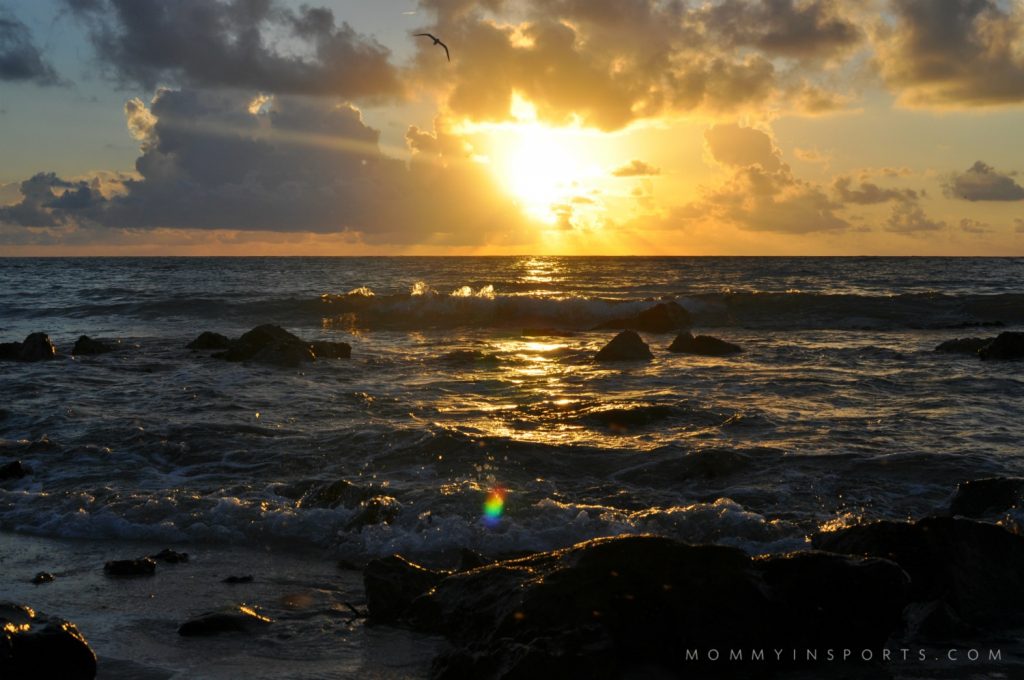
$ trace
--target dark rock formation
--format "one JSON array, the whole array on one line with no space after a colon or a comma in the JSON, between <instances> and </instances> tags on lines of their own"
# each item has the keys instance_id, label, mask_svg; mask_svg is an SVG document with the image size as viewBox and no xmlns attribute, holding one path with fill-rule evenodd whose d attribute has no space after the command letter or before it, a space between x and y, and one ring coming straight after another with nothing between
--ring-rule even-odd
<instances>
[{"instance_id":1,"label":"dark rock formation","mask_svg":"<svg viewBox=\"0 0 1024 680\"><path fill-rule=\"evenodd\" d=\"M958 338L943 342L936 346L934 352L953 353L959 353L972 355L976 355L981 348L992 342L995 338L987 338L970 337L966 338Z\"/></svg>"},{"instance_id":2,"label":"dark rock formation","mask_svg":"<svg viewBox=\"0 0 1024 680\"><path fill-rule=\"evenodd\" d=\"M994 340L978 350L979 357L984 360L1001 360L1024 359L1024 332L1002 332Z\"/></svg>"},{"instance_id":3,"label":"dark rock formation","mask_svg":"<svg viewBox=\"0 0 1024 680\"><path fill-rule=\"evenodd\" d=\"M669 352L693 354L708 356L722 356L740 353L743 351L741 347L732 343L707 335L693 336L689 331L678 335L668 348Z\"/></svg>"},{"instance_id":4,"label":"dark rock formation","mask_svg":"<svg viewBox=\"0 0 1024 680\"><path fill-rule=\"evenodd\" d=\"M598 361L610 361L651 360L653 356L649 347L634 330L625 330L620 333L598 352L595 358Z\"/></svg>"},{"instance_id":5,"label":"dark rock formation","mask_svg":"<svg viewBox=\"0 0 1024 680\"><path fill-rule=\"evenodd\" d=\"M189 561L189 554L178 552L168 548L166 548L158 553L149 556L149 559L173 564L180 563L185 563Z\"/></svg>"},{"instance_id":6,"label":"dark rock formation","mask_svg":"<svg viewBox=\"0 0 1024 680\"><path fill-rule=\"evenodd\" d=\"M0 466L0 481L12 479L20 479L31 474L31 469L21 463L21 461L13 461Z\"/></svg>"},{"instance_id":7,"label":"dark rock formation","mask_svg":"<svg viewBox=\"0 0 1024 680\"><path fill-rule=\"evenodd\" d=\"M254 581L254 577L251 575L237 576L233 575L225 578L221 582L228 584L243 584L250 583Z\"/></svg>"},{"instance_id":8,"label":"dark rock formation","mask_svg":"<svg viewBox=\"0 0 1024 680\"><path fill-rule=\"evenodd\" d=\"M93 339L85 335L81 335L78 339L72 349L71 354L75 356L88 355L95 355L112 352L115 348L101 341Z\"/></svg>"},{"instance_id":9,"label":"dark rock formation","mask_svg":"<svg viewBox=\"0 0 1024 680\"><path fill-rule=\"evenodd\" d=\"M388 496L376 496L360 503L359 511L346 526L346 530L350 531L354 530L361 531L363 527L382 523L389 524L397 518L402 506L395 498Z\"/></svg>"},{"instance_id":10,"label":"dark rock formation","mask_svg":"<svg viewBox=\"0 0 1024 680\"><path fill-rule=\"evenodd\" d=\"M493 364L498 362L498 358L494 354L489 354L479 350L454 350L440 357L442 361L452 364Z\"/></svg>"},{"instance_id":11,"label":"dark rock formation","mask_svg":"<svg viewBox=\"0 0 1024 680\"><path fill-rule=\"evenodd\" d=\"M918 602L943 601L963 620L977 625L1024 620L1024 538L995 525L963 519L932 517L912 523L882 521L815 535L812 541L815 548L840 553L880 557L896 561L911 577L911 599Z\"/></svg>"},{"instance_id":12,"label":"dark rock formation","mask_svg":"<svg viewBox=\"0 0 1024 680\"><path fill-rule=\"evenodd\" d=\"M604 322L595 327L593 330L624 329L655 333L666 333L688 327L693 323L688 311L675 301L666 303L660 303L633 316L615 319Z\"/></svg>"},{"instance_id":13,"label":"dark rock formation","mask_svg":"<svg viewBox=\"0 0 1024 680\"><path fill-rule=\"evenodd\" d=\"M178 631L179 635L188 637L195 636L207 636L232 632L253 633L272 623L271 619L258 613L254 608L243 605L220 611L206 613L190 620L180 625Z\"/></svg>"},{"instance_id":14,"label":"dark rock formation","mask_svg":"<svg viewBox=\"0 0 1024 680\"><path fill-rule=\"evenodd\" d=\"M104 570L107 575L114 576L151 576L155 574L156 566L156 562L149 557L131 560L117 560L105 562Z\"/></svg>"},{"instance_id":15,"label":"dark rock formation","mask_svg":"<svg viewBox=\"0 0 1024 680\"><path fill-rule=\"evenodd\" d=\"M96 656L74 624L64 620L35 612L28 607L10 604L0 604L0 678L15 680L40 679L81 680L93 680L97 671Z\"/></svg>"},{"instance_id":16,"label":"dark rock formation","mask_svg":"<svg viewBox=\"0 0 1024 680\"><path fill-rule=\"evenodd\" d=\"M537 676L620 678L624 670L642 665L660 669L667 676L689 677L696 665L684 658L685 649L793 648L881 647L899 624L905 602L906 576L898 566L886 560L857 558L821 553L802 553L753 559L737 549L720 546L692 546L661 537L637 536L592 540L566 549L486 565L455 573L428 571L397 556L371 562L364 573L371 621L400 622L422 631L448 636L458 647L435 662L434 673L437 678L476 677L505 678Z\"/></svg>"},{"instance_id":17,"label":"dark rock formation","mask_svg":"<svg viewBox=\"0 0 1024 680\"><path fill-rule=\"evenodd\" d=\"M211 356L229 361L251 361L283 367L297 367L304 363L315 361L319 355L322 358L349 358L351 354L351 346L346 343L321 341L308 343L277 325L265 324L248 331L236 340L230 341L226 350ZM205 342L219 342L212 333L204 333L193 344L198 343L207 335Z\"/></svg>"},{"instance_id":18,"label":"dark rock formation","mask_svg":"<svg viewBox=\"0 0 1024 680\"><path fill-rule=\"evenodd\" d=\"M346 480L341 479L334 482L315 486L306 491L298 500L297 507L304 508L325 508L332 509L340 506L348 508L355 508L365 501L377 495L377 490L371 487L362 487Z\"/></svg>"},{"instance_id":19,"label":"dark rock formation","mask_svg":"<svg viewBox=\"0 0 1024 680\"><path fill-rule=\"evenodd\" d=\"M1024 498L1024 478L988 478L966 481L959 484L949 509L950 514L971 517L980 517L988 514L1004 512L1018 506Z\"/></svg>"},{"instance_id":20,"label":"dark rock formation","mask_svg":"<svg viewBox=\"0 0 1024 680\"><path fill-rule=\"evenodd\" d=\"M39 332L28 335L23 342L0 343L0 360L8 360L30 362L53 359L57 356L57 351L47 334Z\"/></svg>"},{"instance_id":21,"label":"dark rock formation","mask_svg":"<svg viewBox=\"0 0 1024 680\"><path fill-rule=\"evenodd\" d=\"M311 345L312 350L317 358L330 359L345 359L351 357L351 345L343 342L317 341L313 341Z\"/></svg>"},{"instance_id":22,"label":"dark rock formation","mask_svg":"<svg viewBox=\"0 0 1024 680\"><path fill-rule=\"evenodd\" d=\"M56 579L53 574L46 572L39 572L32 578L32 584L39 585L52 582Z\"/></svg>"},{"instance_id":23,"label":"dark rock formation","mask_svg":"<svg viewBox=\"0 0 1024 680\"><path fill-rule=\"evenodd\" d=\"M197 350L227 350L231 345L231 340L226 336L214 332L206 331L201 333L198 337L186 346L188 349Z\"/></svg>"}]
</instances>

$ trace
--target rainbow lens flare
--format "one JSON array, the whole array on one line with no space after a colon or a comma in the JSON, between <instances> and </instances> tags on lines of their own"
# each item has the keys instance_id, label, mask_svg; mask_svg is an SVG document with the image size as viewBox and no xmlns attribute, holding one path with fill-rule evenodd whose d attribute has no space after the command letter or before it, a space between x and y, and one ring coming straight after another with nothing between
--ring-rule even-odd
<instances>
[{"instance_id":1,"label":"rainbow lens flare","mask_svg":"<svg viewBox=\"0 0 1024 680\"><path fill-rule=\"evenodd\" d=\"M500 488L494 488L488 495L483 505L484 519L485 524L492 526L497 524L504 512L506 491Z\"/></svg>"}]
</instances>

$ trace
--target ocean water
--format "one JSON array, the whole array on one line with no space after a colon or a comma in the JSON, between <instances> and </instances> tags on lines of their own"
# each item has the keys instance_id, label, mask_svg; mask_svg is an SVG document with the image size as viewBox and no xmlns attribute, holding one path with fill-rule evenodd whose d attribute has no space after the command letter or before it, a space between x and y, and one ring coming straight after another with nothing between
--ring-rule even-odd
<instances>
[{"instance_id":1,"label":"ocean water","mask_svg":"<svg viewBox=\"0 0 1024 680\"><path fill-rule=\"evenodd\" d=\"M1024 363L1000 363L932 352L941 340L1024 328L1024 260L899 258L508 258L0 259L0 341L20 340L31 331L47 331L64 356L50 363L0 363L0 463L19 458L35 470L28 478L0 483L0 530L40 536L307 550L355 560L397 552L442 564L463 547L489 553L553 548L600 535L652 532L690 541L734 545L754 553L795 549L818 529L877 518L915 518L944 507L959 480L1024 472ZM650 363L596 364L591 357L615 332L588 329L671 298L694 314L695 329L743 345L744 354L716 359L667 353L673 335L644 334L656 356ZM263 322L280 324L301 337L351 342L352 359L320 361L295 369L221 362L184 346L203 330L235 336ZM118 342L119 352L71 359L70 347L81 333ZM357 522L369 498L385 495L390 512ZM505 496L501 516L486 518L483 503L497 489ZM557 328L572 334L523 337L523 328Z\"/></svg>"}]
</instances>

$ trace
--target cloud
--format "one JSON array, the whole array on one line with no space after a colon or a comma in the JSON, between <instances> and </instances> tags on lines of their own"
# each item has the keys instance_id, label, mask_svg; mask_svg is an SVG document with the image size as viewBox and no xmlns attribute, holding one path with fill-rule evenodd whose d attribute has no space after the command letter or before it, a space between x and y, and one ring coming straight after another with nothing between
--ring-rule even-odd
<instances>
[{"instance_id":1,"label":"cloud","mask_svg":"<svg viewBox=\"0 0 1024 680\"><path fill-rule=\"evenodd\" d=\"M39 85L48 86L59 85L61 81L51 64L45 60L39 48L35 45L29 28L9 11L0 6L0 81L15 81L32 82Z\"/></svg>"},{"instance_id":2,"label":"cloud","mask_svg":"<svg viewBox=\"0 0 1024 680\"><path fill-rule=\"evenodd\" d=\"M661 171L656 167L635 158L629 163L613 170L611 174L616 177L629 177L652 176L659 175Z\"/></svg>"},{"instance_id":3,"label":"cloud","mask_svg":"<svg viewBox=\"0 0 1024 680\"><path fill-rule=\"evenodd\" d=\"M704 13L706 26L721 38L738 47L755 47L771 54L801 58L829 57L844 53L861 42L864 36L856 24L842 15L839 4L831 0L814 0L797 3L792 0L725 0L720 3L708 6Z\"/></svg>"},{"instance_id":4,"label":"cloud","mask_svg":"<svg viewBox=\"0 0 1024 680\"><path fill-rule=\"evenodd\" d=\"M884 81L899 94L905 103L924 106L980 106L1024 102L1024 52L1020 48L1024 27L1024 7L1020 3L995 0L891 0L894 22L884 26L877 37L876 61Z\"/></svg>"},{"instance_id":5,"label":"cloud","mask_svg":"<svg viewBox=\"0 0 1024 680\"><path fill-rule=\"evenodd\" d=\"M160 90L149 107L135 99L124 107L129 128L140 138L141 155L136 162L137 178L122 178L116 190L105 190L97 183L66 181L51 173L38 175L21 184L22 201L0 209L0 222L30 227L99 225L114 229L150 230L159 228L285 232L347 233L367 243L483 244L498 238L515 241L525 222L484 166L465 160L447 162L418 154L408 163L383 155L378 148L379 133L365 124L356 108L321 98L281 96L259 105L255 94L236 91Z\"/></svg>"},{"instance_id":6,"label":"cloud","mask_svg":"<svg viewBox=\"0 0 1024 680\"><path fill-rule=\"evenodd\" d=\"M956 174L945 184L944 191L948 197L964 199L973 202L980 201L1013 201L1024 200L1024 188L1015 181L1011 176L1000 173L982 161L978 161L963 173Z\"/></svg>"},{"instance_id":7,"label":"cloud","mask_svg":"<svg viewBox=\"0 0 1024 680\"><path fill-rule=\"evenodd\" d=\"M64 0L65 4L88 26L91 41L99 58L118 79L152 89L162 83L212 87L225 87L274 93L375 99L400 96L401 87L396 69L389 61L390 51L372 39L358 34L347 22L337 24L331 9L304 6L296 11L269 0Z\"/></svg>"},{"instance_id":8,"label":"cloud","mask_svg":"<svg viewBox=\"0 0 1024 680\"><path fill-rule=\"evenodd\" d=\"M960 220L959 225L961 230L968 233L982 235L993 231L988 223L970 218L964 218Z\"/></svg>"},{"instance_id":9,"label":"cloud","mask_svg":"<svg viewBox=\"0 0 1024 680\"><path fill-rule=\"evenodd\" d=\"M911 189L904 189L882 188L872 182L862 181L854 188L852 178L845 176L834 179L833 188L841 202L860 205L870 205L883 203L891 201L904 202L917 202L919 198L919 193Z\"/></svg>"},{"instance_id":10,"label":"cloud","mask_svg":"<svg viewBox=\"0 0 1024 680\"><path fill-rule=\"evenodd\" d=\"M726 165L741 166L759 165L766 170L776 170L782 167L781 155L768 134L763 131L732 123L716 125L707 130L704 135L708 150L715 160Z\"/></svg>"},{"instance_id":11,"label":"cloud","mask_svg":"<svg viewBox=\"0 0 1024 680\"><path fill-rule=\"evenodd\" d=\"M1014 218L1015 231L1018 233L1024 233L1024 219L1020 218Z\"/></svg>"},{"instance_id":12,"label":"cloud","mask_svg":"<svg viewBox=\"0 0 1024 680\"><path fill-rule=\"evenodd\" d=\"M946 222L932 220L925 214L923 208L915 202L903 202L894 203L891 215L885 224L884 229L890 232L908 234L936 231L946 228Z\"/></svg>"}]
</instances>

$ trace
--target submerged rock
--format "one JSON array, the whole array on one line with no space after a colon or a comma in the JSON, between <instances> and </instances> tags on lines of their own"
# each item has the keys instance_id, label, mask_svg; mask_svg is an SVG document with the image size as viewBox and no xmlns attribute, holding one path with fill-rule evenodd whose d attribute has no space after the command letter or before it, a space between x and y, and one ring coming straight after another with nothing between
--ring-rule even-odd
<instances>
[{"instance_id":1,"label":"submerged rock","mask_svg":"<svg viewBox=\"0 0 1024 680\"><path fill-rule=\"evenodd\" d=\"M233 632L252 633L261 629L273 622L271 619L258 613L254 608L244 605L240 605L225 610L203 614L180 625L178 629L179 635L188 637L193 636L207 636Z\"/></svg>"},{"instance_id":2,"label":"submerged rock","mask_svg":"<svg viewBox=\"0 0 1024 680\"><path fill-rule=\"evenodd\" d=\"M231 584L245 584L250 583L254 581L254 577L252 575L248 575L240 576L233 575L227 577L222 580L222 583Z\"/></svg>"},{"instance_id":3,"label":"submerged rock","mask_svg":"<svg viewBox=\"0 0 1024 680\"><path fill-rule=\"evenodd\" d=\"M712 336L704 335L693 336L689 331L678 335L668 348L669 352L693 354L708 356L722 356L740 353L744 350L739 346Z\"/></svg>"},{"instance_id":4,"label":"submerged rock","mask_svg":"<svg viewBox=\"0 0 1024 680\"><path fill-rule=\"evenodd\" d=\"M32 584L39 585L52 582L56 579L53 574L46 572L39 572L32 578Z\"/></svg>"},{"instance_id":5,"label":"submerged rock","mask_svg":"<svg viewBox=\"0 0 1024 680\"><path fill-rule=\"evenodd\" d=\"M654 333L665 333L688 327L693 324L689 311L677 303L673 301L665 303L660 303L633 316L615 319L603 322L593 330L626 329Z\"/></svg>"},{"instance_id":6,"label":"submerged rock","mask_svg":"<svg viewBox=\"0 0 1024 680\"><path fill-rule=\"evenodd\" d=\"M653 356L649 347L634 330L625 330L620 333L598 352L595 358L598 361L612 361L651 360Z\"/></svg>"},{"instance_id":7,"label":"submerged rock","mask_svg":"<svg viewBox=\"0 0 1024 680\"><path fill-rule=\"evenodd\" d=\"M231 345L231 341L227 336L217 333L208 331L204 331L194 340L186 346L186 348L196 350L221 350L228 349Z\"/></svg>"},{"instance_id":8,"label":"submerged rock","mask_svg":"<svg viewBox=\"0 0 1024 680\"><path fill-rule=\"evenodd\" d=\"M980 517L987 514L1004 512L1018 506L1024 498L1024 478L987 478L961 482L950 504L949 512L953 515L962 515L968 517Z\"/></svg>"},{"instance_id":9,"label":"submerged rock","mask_svg":"<svg viewBox=\"0 0 1024 680\"><path fill-rule=\"evenodd\" d=\"M430 571L396 556L369 563L365 578L371 620L402 622L420 631L448 636L458 647L435 662L434 677L553 677L552 668L573 677L620 677L625 669L651 665L672 676L692 673L695 663L685 658L685 649L799 647L823 648L849 646L879 648L898 625L905 604L906 576L898 566L886 560L817 553L751 558L740 550L722 546L695 546L652 535L591 540L569 548L485 565L456 573Z\"/></svg>"},{"instance_id":10,"label":"submerged rock","mask_svg":"<svg viewBox=\"0 0 1024 680\"><path fill-rule=\"evenodd\" d=\"M9 604L0 604L0 678L15 680L30 679L92 680L97 672L96 656L85 639L73 623L37 612L28 607Z\"/></svg>"},{"instance_id":11,"label":"submerged rock","mask_svg":"<svg viewBox=\"0 0 1024 680\"><path fill-rule=\"evenodd\" d=\"M377 494L377 490L370 487L362 487L344 479L340 479L334 482L314 486L305 492L298 500L297 507L304 508L325 508L332 509L340 506L353 509Z\"/></svg>"},{"instance_id":12,"label":"submerged rock","mask_svg":"<svg viewBox=\"0 0 1024 680\"><path fill-rule=\"evenodd\" d=\"M81 335L78 339L72 349L71 354L75 356L88 355L95 355L112 352L115 348L101 341L93 339L85 335Z\"/></svg>"},{"instance_id":13,"label":"submerged rock","mask_svg":"<svg viewBox=\"0 0 1024 680\"><path fill-rule=\"evenodd\" d=\"M984 360L1001 360L1024 359L1024 332L1002 332L994 340L978 350L979 357Z\"/></svg>"},{"instance_id":14,"label":"submerged rock","mask_svg":"<svg viewBox=\"0 0 1024 680\"><path fill-rule=\"evenodd\" d=\"M441 360L447 363L454 364L466 364L470 365L479 364L494 364L498 362L498 357L492 354L486 353L480 350L454 350L442 356Z\"/></svg>"},{"instance_id":15,"label":"submerged rock","mask_svg":"<svg viewBox=\"0 0 1024 680\"><path fill-rule=\"evenodd\" d=\"M811 541L815 548L840 553L882 557L898 563L911 577L911 600L920 602L936 600L947 603L957 616L970 623L979 625L1024 620L1024 538L996 525L964 519L934 517L912 522L881 521L815 535Z\"/></svg>"},{"instance_id":16,"label":"submerged rock","mask_svg":"<svg viewBox=\"0 0 1024 680\"><path fill-rule=\"evenodd\" d=\"M149 559L173 564L178 563L185 563L189 561L189 555L186 553L178 552L168 548L165 548L159 552L149 556Z\"/></svg>"},{"instance_id":17,"label":"submerged rock","mask_svg":"<svg viewBox=\"0 0 1024 680\"><path fill-rule=\"evenodd\" d=\"M47 334L38 332L28 335L23 342L0 343L0 360L31 362L53 359L57 354L56 349Z\"/></svg>"},{"instance_id":18,"label":"submerged rock","mask_svg":"<svg viewBox=\"0 0 1024 680\"><path fill-rule=\"evenodd\" d=\"M265 324L252 329L236 340L228 342L225 350L211 355L215 358L231 361L251 361L283 367L295 368L304 363L316 361L317 357L326 358L349 358L351 354L351 347L348 343L323 341L307 342L278 326L270 324ZM204 345L222 344L224 337L213 333L204 333L189 346L201 344L193 349L207 348Z\"/></svg>"},{"instance_id":19,"label":"submerged rock","mask_svg":"<svg viewBox=\"0 0 1024 680\"><path fill-rule=\"evenodd\" d=\"M987 338L970 337L966 338L957 338L943 342L936 346L934 352L951 353L959 353L972 355L976 355L980 349L993 341L993 337Z\"/></svg>"},{"instance_id":20,"label":"submerged rock","mask_svg":"<svg viewBox=\"0 0 1024 680\"><path fill-rule=\"evenodd\" d=\"M359 511L346 526L346 530L350 531L354 530L360 531L366 526L380 524L391 524L398 516L402 506L395 498L388 496L376 496L361 503Z\"/></svg>"},{"instance_id":21,"label":"submerged rock","mask_svg":"<svg viewBox=\"0 0 1024 680\"><path fill-rule=\"evenodd\" d=\"M316 341L310 344L312 349L317 358L322 358L339 359L351 357L351 345L344 342Z\"/></svg>"},{"instance_id":22,"label":"submerged rock","mask_svg":"<svg viewBox=\"0 0 1024 680\"><path fill-rule=\"evenodd\" d=\"M20 479L32 473L31 469L21 463L21 461L13 461L0 466L0 481L12 479Z\"/></svg>"},{"instance_id":23,"label":"submerged rock","mask_svg":"<svg viewBox=\"0 0 1024 680\"><path fill-rule=\"evenodd\" d=\"M151 576L155 574L156 566L156 562L149 557L131 560L116 560L106 562L104 569L105 573L111 576Z\"/></svg>"}]
</instances>

